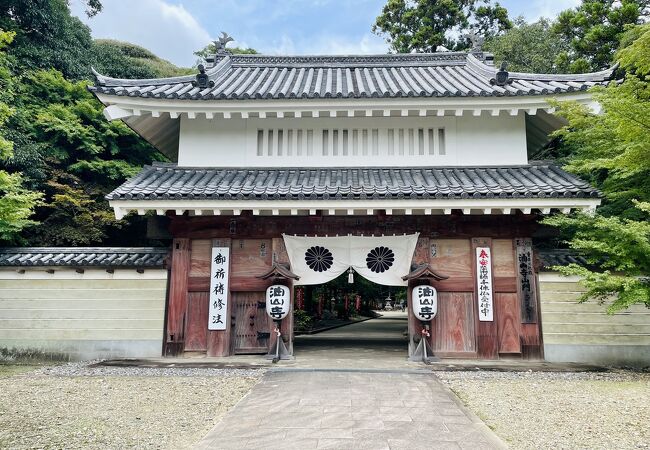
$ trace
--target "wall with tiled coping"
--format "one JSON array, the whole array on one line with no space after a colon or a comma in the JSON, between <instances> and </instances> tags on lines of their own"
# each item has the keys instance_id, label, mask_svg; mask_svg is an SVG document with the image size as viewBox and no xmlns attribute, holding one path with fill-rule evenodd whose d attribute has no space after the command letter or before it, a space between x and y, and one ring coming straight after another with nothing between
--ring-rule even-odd
<instances>
[{"instance_id":1,"label":"wall with tiled coping","mask_svg":"<svg viewBox=\"0 0 650 450\"><path fill-rule=\"evenodd\" d=\"M161 355L164 323L164 315L167 280L167 271L162 269L145 269L141 274L134 269L116 269L112 274L102 269L87 269L79 274L75 269L54 267L54 273L48 273L45 268L38 268L22 270L0 270L0 348L58 354L62 354L72 360L127 357L153 357Z\"/></svg>"},{"instance_id":2,"label":"wall with tiled coping","mask_svg":"<svg viewBox=\"0 0 650 450\"><path fill-rule=\"evenodd\" d=\"M606 305L601 305L594 301L578 304L575 299L585 290L578 282L578 277L564 277L556 273L548 272L539 274L542 327L545 360L553 362L570 362L622 366L650 367L650 309L637 305L613 315L606 314Z\"/></svg>"}]
</instances>

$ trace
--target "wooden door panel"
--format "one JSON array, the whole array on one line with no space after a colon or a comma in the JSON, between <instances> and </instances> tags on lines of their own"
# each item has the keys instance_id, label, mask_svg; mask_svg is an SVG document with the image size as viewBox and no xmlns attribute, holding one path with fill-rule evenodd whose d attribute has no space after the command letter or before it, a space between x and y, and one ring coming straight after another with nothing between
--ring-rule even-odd
<instances>
[{"instance_id":1,"label":"wooden door panel","mask_svg":"<svg viewBox=\"0 0 650 450\"><path fill-rule=\"evenodd\" d=\"M268 351L269 333L269 322L265 307L265 292L232 292L232 298L234 309L235 320L234 343L234 351L237 354L248 353L265 353Z\"/></svg>"},{"instance_id":2,"label":"wooden door panel","mask_svg":"<svg viewBox=\"0 0 650 450\"><path fill-rule=\"evenodd\" d=\"M268 271L272 264L272 252L270 239L245 239L241 240L233 240L231 256L231 277L245 279L250 278L254 279L258 276Z\"/></svg>"},{"instance_id":3,"label":"wooden door panel","mask_svg":"<svg viewBox=\"0 0 650 450\"><path fill-rule=\"evenodd\" d=\"M438 292L438 314L435 320L435 330L434 351L446 353L475 352L476 350L475 323L472 293L446 292Z\"/></svg>"},{"instance_id":4,"label":"wooden door panel","mask_svg":"<svg viewBox=\"0 0 650 450\"><path fill-rule=\"evenodd\" d=\"M185 340L184 351L207 351L207 329L209 292L189 292L188 295L187 311L185 329Z\"/></svg>"},{"instance_id":5,"label":"wooden door panel","mask_svg":"<svg viewBox=\"0 0 650 450\"><path fill-rule=\"evenodd\" d=\"M212 239L192 239L191 244L191 262L189 276L190 278L195 277L201 277L210 278L210 272L212 243Z\"/></svg>"},{"instance_id":6,"label":"wooden door panel","mask_svg":"<svg viewBox=\"0 0 650 450\"><path fill-rule=\"evenodd\" d=\"M432 253L431 246L435 246L435 257L432 257L430 261L433 268L442 274L448 276L450 280L471 276L472 261L470 241L467 239L431 239L430 250Z\"/></svg>"},{"instance_id":7,"label":"wooden door panel","mask_svg":"<svg viewBox=\"0 0 650 450\"><path fill-rule=\"evenodd\" d=\"M515 257L514 243L512 239L495 239L492 241L493 277L516 277Z\"/></svg>"},{"instance_id":8,"label":"wooden door panel","mask_svg":"<svg viewBox=\"0 0 650 450\"><path fill-rule=\"evenodd\" d=\"M520 314L517 294L513 293L497 293L494 298L495 304L495 318L497 322L499 349L499 353L515 353L517 354L521 352L520 337Z\"/></svg>"}]
</instances>

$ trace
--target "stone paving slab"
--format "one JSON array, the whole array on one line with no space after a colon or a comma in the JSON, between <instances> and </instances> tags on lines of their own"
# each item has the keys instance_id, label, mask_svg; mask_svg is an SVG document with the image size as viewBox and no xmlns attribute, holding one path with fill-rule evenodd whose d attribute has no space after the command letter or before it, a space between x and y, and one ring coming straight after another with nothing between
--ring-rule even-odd
<instances>
[{"instance_id":1,"label":"stone paving slab","mask_svg":"<svg viewBox=\"0 0 650 450\"><path fill-rule=\"evenodd\" d=\"M461 404L454 394L441 384L433 374L413 372L313 371L277 371L266 373L259 384L222 419L194 448L201 449L372 449L500 449L506 447L491 430Z\"/></svg>"}]
</instances>

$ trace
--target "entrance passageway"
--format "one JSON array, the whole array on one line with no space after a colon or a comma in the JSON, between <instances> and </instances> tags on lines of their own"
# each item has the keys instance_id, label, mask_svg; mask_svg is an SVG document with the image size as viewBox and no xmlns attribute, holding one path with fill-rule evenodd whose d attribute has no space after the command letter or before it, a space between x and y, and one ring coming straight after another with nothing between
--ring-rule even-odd
<instances>
[{"instance_id":1,"label":"entrance passageway","mask_svg":"<svg viewBox=\"0 0 650 450\"><path fill-rule=\"evenodd\" d=\"M389 311L381 313L381 317L337 328L312 335L295 336L294 347L294 353L297 365L301 367L375 368L393 368L404 367L408 354L407 346L408 342L407 336L408 320L406 312L396 312Z\"/></svg>"}]
</instances>

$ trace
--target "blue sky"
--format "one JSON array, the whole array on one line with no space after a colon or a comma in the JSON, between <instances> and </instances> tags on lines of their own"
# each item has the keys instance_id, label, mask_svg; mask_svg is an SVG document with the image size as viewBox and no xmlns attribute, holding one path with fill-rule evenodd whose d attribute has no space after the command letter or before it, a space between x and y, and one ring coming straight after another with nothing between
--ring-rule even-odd
<instances>
[{"instance_id":1,"label":"blue sky","mask_svg":"<svg viewBox=\"0 0 650 450\"><path fill-rule=\"evenodd\" d=\"M115 39L132 42L149 49L159 56L181 66L191 66L197 59L191 54L218 36L220 31L225 30L236 39L234 45L252 47L265 54L328 54L385 53L388 49L383 39L371 33L371 26L387 0L102 0L104 11L94 18L88 20L83 14L83 4L78 0L71 0L72 11L91 27L94 37ZM579 4L579 0L501 0L501 4L509 9L511 17L522 15L529 20L553 16L562 10Z\"/></svg>"}]
</instances>

